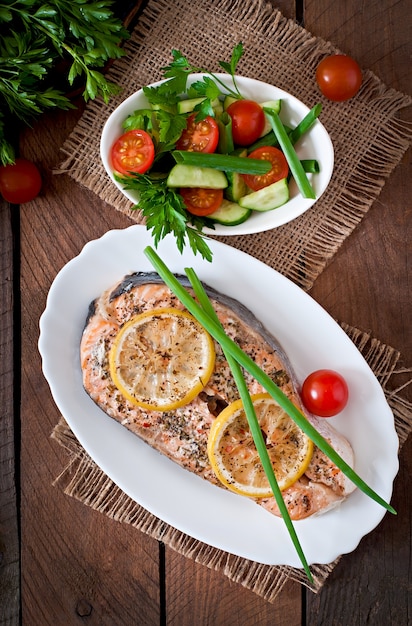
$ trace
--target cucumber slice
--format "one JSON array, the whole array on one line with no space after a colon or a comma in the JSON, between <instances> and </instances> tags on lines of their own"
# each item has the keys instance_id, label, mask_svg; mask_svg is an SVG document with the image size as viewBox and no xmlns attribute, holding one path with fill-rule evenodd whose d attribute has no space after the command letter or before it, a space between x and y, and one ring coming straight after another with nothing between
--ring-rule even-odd
<instances>
[{"instance_id":1,"label":"cucumber slice","mask_svg":"<svg viewBox=\"0 0 412 626\"><path fill-rule=\"evenodd\" d=\"M277 100L273 100L260 103L262 107L268 108L279 114L281 109L281 99ZM262 137L268 134L272 129L271 123L265 114L265 125L259 137Z\"/></svg>"},{"instance_id":2,"label":"cucumber slice","mask_svg":"<svg viewBox=\"0 0 412 626\"><path fill-rule=\"evenodd\" d=\"M184 99L182 100L177 103L177 113L179 114L183 114L188 113L193 111L195 107L196 106L201 103L204 99L203 97L198 97L200 98L196 98Z\"/></svg>"},{"instance_id":3,"label":"cucumber slice","mask_svg":"<svg viewBox=\"0 0 412 626\"><path fill-rule=\"evenodd\" d=\"M243 197L239 201L239 205L243 207L262 212L274 209L286 203L289 199L289 189L287 179L285 178L255 192L253 192Z\"/></svg>"},{"instance_id":4,"label":"cucumber slice","mask_svg":"<svg viewBox=\"0 0 412 626\"><path fill-rule=\"evenodd\" d=\"M226 200L224 200L218 210L208 216L208 219L220 224L230 226L234 226L242 223L248 219L252 212L252 210L247 208L242 207L237 203Z\"/></svg>"},{"instance_id":5,"label":"cucumber slice","mask_svg":"<svg viewBox=\"0 0 412 626\"><path fill-rule=\"evenodd\" d=\"M150 105L152 109L152 110L157 111L161 110L165 111L174 115L177 113L177 107L175 104L171 105L161 104L152 104Z\"/></svg>"},{"instance_id":6,"label":"cucumber slice","mask_svg":"<svg viewBox=\"0 0 412 626\"><path fill-rule=\"evenodd\" d=\"M196 98L183 99L177 103L177 114L183 114L193 112L196 106L206 99L204 97L200 97ZM213 109L216 115L220 114L223 110L220 100L216 97L211 103Z\"/></svg>"},{"instance_id":7,"label":"cucumber slice","mask_svg":"<svg viewBox=\"0 0 412 626\"><path fill-rule=\"evenodd\" d=\"M228 186L225 191L225 195L226 199L232 202L238 202L242 197L246 195L247 191L247 186L241 174L234 172L227 172L226 174L228 181Z\"/></svg>"},{"instance_id":8,"label":"cucumber slice","mask_svg":"<svg viewBox=\"0 0 412 626\"><path fill-rule=\"evenodd\" d=\"M281 100L279 99L277 100L272 100L258 103L260 104L262 108L268 108L279 114L281 109Z\"/></svg>"},{"instance_id":9,"label":"cucumber slice","mask_svg":"<svg viewBox=\"0 0 412 626\"><path fill-rule=\"evenodd\" d=\"M232 202L238 202L240 198L246 195L247 191L247 186L242 175L236 172L225 172L228 180L228 186L225 191L225 198ZM247 157L247 149L240 149L233 152L232 154L236 154L236 156Z\"/></svg>"},{"instance_id":10,"label":"cucumber slice","mask_svg":"<svg viewBox=\"0 0 412 626\"><path fill-rule=\"evenodd\" d=\"M223 105L223 109L226 111L230 105L238 99L239 98L236 98L228 95L224 98Z\"/></svg>"},{"instance_id":11,"label":"cucumber slice","mask_svg":"<svg viewBox=\"0 0 412 626\"><path fill-rule=\"evenodd\" d=\"M217 189L224 189L229 185L226 176L222 171L211 168L205 168L183 164L176 164L171 170L167 179L167 185L170 187L195 187Z\"/></svg>"}]
</instances>

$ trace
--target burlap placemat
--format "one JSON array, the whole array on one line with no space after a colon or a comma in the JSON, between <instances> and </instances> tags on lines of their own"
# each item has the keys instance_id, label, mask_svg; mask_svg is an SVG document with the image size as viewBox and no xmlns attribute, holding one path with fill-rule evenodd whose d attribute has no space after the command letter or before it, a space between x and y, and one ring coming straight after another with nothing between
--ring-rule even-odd
<instances>
[{"instance_id":1,"label":"burlap placemat","mask_svg":"<svg viewBox=\"0 0 412 626\"><path fill-rule=\"evenodd\" d=\"M160 541L188 558L220 572L231 580L237 582L270 602L274 602L288 579L299 582L315 592L319 591L327 578L339 561L341 556L329 565L311 565L314 584L310 584L303 570L285 566L269 566L238 557L207 545L175 529L148 512L129 497L99 468L79 443L62 417L52 432L52 437L67 450L70 460L55 482L66 494L76 498L83 503L119 522L126 523ZM345 324L340 324L364 357L382 386L386 399L394 414L395 425L401 447L412 430L412 404L404 397L405 385L411 381L411 371L400 366L400 356L399 352L375 339L368 334Z\"/></svg>"},{"instance_id":2,"label":"burlap placemat","mask_svg":"<svg viewBox=\"0 0 412 626\"><path fill-rule=\"evenodd\" d=\"M397 118L401 109L412 103L411 97L388 88L370 71L365 70L362 88L357 97L345 103L331 103L321 98L314 81L315 68L323 55L339 52L331 43L315 37L262 0L208 0L195 4L187 0L150 0L126 46L127 56L115 62L108 71L108 77L123 87L122 95L105 105L100 99L91 102L62 148L62 161L56 171L66 173L134 221L141 222L139 213L130 211L132 205L109 180L100 161L99 150L100 135L106 119L122 100L145 85L162 78L160 68L170 62L172 48L180 49L195 64L219 72L218 60L229 60L234 45L242 40L246 52L237 73L273 84L293 94L310 107L321 100L323 106L321 120L330 134L335 150L335 170L329 188L311 210L293 222L275 230L246 237L225 237L221 240L258 258L308 290L345 239L359 223L379 194L386 180L409 146L412 135L412 126ZM212 548L181 533L150 514L123 493L100 469L86 453L62 418L51 435L69 452L70 461L55 482L69 495L118 521L127 523L161 541L185 556L216 570L273 603L289 577L317 592L340 559L328 565L311 566L315 584L310 585L302 570L286 567L272 567L252 562ZM411 380L410 371L400 368L400 353L364 332L342 324L344 329L364 356L380 382L393 412L401 446L412 429L412 407L405 397L404 388Z\"/></svg>"},{"instance_id":3,"label":"burlap placemat","mask_svg":"<svg viewBox=\"0 0 412 626\"><path fill-rule=\"evenodd\" d=\"M320 101L323 106L321 120L331 137L335 152L335 168L331 182L326 192L313 208L298 219L275 230L246 237L230 236L219 239L258 258L301 285L307 290L345 239L360 221L378 195L385 181L408 147L412 136L412 126L400 121L396 116L401 109L412 103L412 98L387 87L370 71L365 70L363 85L357 97L345 103L332 103L321 97L314 79L317 64L324 55L339 51L331 44L313 36L262 0L207 0L201 3L188 0L151 0L148 4L126 46L127 56L115 62L108 72L109 77L123 87L122 95L106 105L99 98L89 104L75 129L62 147L62 160L58 169L93 191L108 203L137 222L141 221L140 213L130 211L132 203L121 194L105 173L99 154L100 135L105 121L122 100L145 85L163 77L160 68L170 63L172 49L179 49L196 65L220 72L218 60L229 60L234 45L240 41L244 43L245 51L237 73L273 84L291 93L310 107Z\"/></svg>"}]
</instances>

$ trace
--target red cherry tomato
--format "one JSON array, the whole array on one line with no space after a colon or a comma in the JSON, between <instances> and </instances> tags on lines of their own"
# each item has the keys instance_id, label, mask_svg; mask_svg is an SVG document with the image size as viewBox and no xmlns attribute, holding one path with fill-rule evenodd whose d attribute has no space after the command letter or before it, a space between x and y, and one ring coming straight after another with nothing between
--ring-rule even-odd
<instances>
[{"instance_id":1,"label":"red cherry tomato","mask_svg":"<svg viewBox=\"0 0 412 626\"><path fill-rule=\"evenodd\" d=\"M128 131L116 140L111 149L111 158L114 169L119 173L127 176L130 172L143 174L150 168L154 160L155 150L153 142L149 134L140 129Z\"/></svg>"},{"instance_id":2,"label":"red cherry tomato","mask_svg":"<svg viewBox=\"0 0 412 626\"><path fill-rule=\"evenodd\" d=\"M286 159L282 151L272 146L264 146L253 151L247 156L250 158L265 160L269 161L271 164L271 169L266 174L256 175L244 174L243 177L248 187L254 191L257 191L288 176L289 167Z\"/></svg>"},{"instance_id":3,"label":"red cherry tomato","mask_svg":"<svg viewBox=\"0 0 412 626\"><path fill-rule=\"evenodd\" d=\"M344 409L347 403L349 394L347 384L344 378L336 371L326 369L322 369L313 372L306 378L302 386L301 394L302 402L308 411L320 417L330 417L336 415Z\"/></svg>"},{"instance_id":4,"label":"red cherry tomato","mask_svg":"<svg viewBox=\"0 0 412 626\"><path fill-rule=\"evenodd\" d=\"M316 80L323 95L330 100L335 101L344 101L353 97L358 91L362 83L362 72L360 67L356 61L350 57L345 55L333 55L323 59L319 64L316 71Z\"/></svg>"},{"instance_id":5,"label":"red cherry tomato","mask_svg":"<svg viewBox=\"0 0 412 626\"><path fill-rule=\"evenodd\" d=\"M183 150L199 152L212 153L216 150L219 138L219 133L218 126L214 118L207 116L202 120L196 122L197 113L193 113L188 117L186 129L183 130L182 134L176 144L177 150Z\"/></svg>"},{"instance_id":6,"label":"red cherry tomato","mask_svg":"<svg viewBox=\"0 0 412 626\"><path fill-rule=\"evenodd\" d=\"M265 116L262 108L257 102L249 100L237 100L228 107L227 112L230 116L232 120L232 133L234 143L240 146L246 146L250 145L260 137L265 125Z\"/></svg>"},{"instance_id":7,"label":"red cherry tomato","mask_svg":"<svg viewBox=\"0 0 412 626\"><path fill-rule=\"evenodd\" d=\"M206 216L215 212L220 206L223 200L223 189L191 188L181 188L180 193L183 198L186 208L191 214L198 216Z\"/></svg>"},{"instance_id":8,"label":"red cherry tomato","mask_svg":"<svg viewBox=\"0 0 412 626\"><path fill-rule=\"evenodd\" d=\"M5 200L13 204L22 204L31 201L39 194L42 183L41 176L39 171L35 164L30 161L23 158L17 158L13 164L0 167L0 191Z\"/></svg>"}]
</instances>

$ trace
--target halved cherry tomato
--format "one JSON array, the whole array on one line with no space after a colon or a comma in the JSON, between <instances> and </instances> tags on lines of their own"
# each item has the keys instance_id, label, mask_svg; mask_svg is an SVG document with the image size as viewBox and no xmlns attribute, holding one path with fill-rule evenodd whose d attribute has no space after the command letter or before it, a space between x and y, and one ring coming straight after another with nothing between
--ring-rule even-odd
<instances>
[{"instance_id":1,"label":"halved cherry tomato","mask_svg":"<svg viewBox=\"0 0 412 626\"><path fill-rule=\"evenodd\" d=\"M193 113L188 117L186 129L183 130L182 134L177 142L176 146L178 150L183 150L199 152L212 153L216 150L219 138L219 133L218 126L214 118L207 116L202 120L196 122L197 113Z\"/></svg>"},{"instance_id":2,"label":"halved cherry tomato","mask_svg":"<svg viewBox=\"0 0 412 626\"><path fill-rule=\"evenodd\" d=\"M244 174L243 177L248 187L254 191L257 191L288 176L289 168L287 161L282 151L272 146L267 146L258 148L250 153L247 157L270 161L272 167L266 174L256 175Z\"/></svg>"},{"instance_id":3,"label":"halved cherry tomato","mask_svg":"<svg viewBox=\"0 0 412 626\"><path fill-rule=\"evenodd\" d=\"M347 383L343 377L337 372L333 370L322 369L313 372L306 378L302 386L301 393L302 402L307 409L312 413L321 417L330 417L335 415L343 410L347 404L349 395Z\"/></svg>"},{"instance_id":4,"label":"halved cherry tomato","mask_svg":"<svg viewBox=\"0 0 412 626\"><path fill-rule=\"evenodd\" d=\"M33 200L39 193L42 185L42 181L40 173L36 165L32 162L23 158L16 158L14 164L6 165L0 167L0 192L6 201L15 204L22 204Z\"/></svg>"},{"instance_id":5,"label":"halved cherry tomato","mask_svg":"<svg viewBox=\"0 0 412 626\"><path fill-rule=\"evenodd\" d=\"M235 101L227 108L227 112L232 119L232 133L234 143L240 146L247 146L255 142L260 136L265 125L265 116L262 108L257 102L250 100L244 100L240 99Z\"/></svg>"},{"instance_id":6,"label":"halved cherry tomato","mask_svg":"<svg viewBox=\"0 0 412 626\"><path fill-rule=\"evenodd\" d=\"M345 55L333 55L324 58L319 64L316 71L316 80L323 95L330 100L335 101L344 101L353 97L358 91L362 83L362 72L360 67L356 61L350 57Z\"/></svg>"},{"instance_id":7,"label":"halved cherry tomato","mask_svg":"<svg viewBox=\"0 0 412 626\"><path fill-rule=\"evenodd\" d=\"M150 168L154 160L155 150L153 142L149 134L143 130L138 129L128 131L116 140L111 149L111 158L114 169L121 174L128 175L130 172L143 174Z\"/></svg>"},{"instance_id":8,"label":"halved cherry tomato","mask_svg":"<svg viewBox=\"0 0 412 626\"><path fill-rule=\"evenodd\" d=\"M220 206L223 200L223 189L193 188L181 188L180 193L183 198L186 208L191 214L198 216L206 216L215 212Z\"/></svg>"}]
</instances>

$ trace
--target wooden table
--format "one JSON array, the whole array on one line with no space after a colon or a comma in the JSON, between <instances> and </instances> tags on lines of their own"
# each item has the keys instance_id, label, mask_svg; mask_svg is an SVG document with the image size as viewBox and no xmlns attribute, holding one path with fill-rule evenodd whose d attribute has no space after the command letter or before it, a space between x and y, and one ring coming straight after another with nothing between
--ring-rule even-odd
<instances>
[{"instance_id":1,"label":"wooden table","mask_svg":"<svg viewBox=\"0 0 412 626\"><path fill-rule=\"evenodd\" d=\"M39 164L45 185L36 201L17 207L1 203L2 284L1 351L1 416L0 479L1 492L0 561L0 624L18 624L20 615L24 626L68 626L80 624L122 626L166 624L180 626L279 625L406 625L412 614L410 572L412 439L403 447L392 501L399 516L387 516L353 553L343 558L317 596L291 581L272 605L222 576L183 557L145 535L115 521L66 496L52 483L68 460L63 450L49 437L59 415L42 372L37 346L39 317L43 312L49 287L57 272L89 242L111 229L128 227L130 221L65 175L55 176L51 170L59 161L58 150L81 114L82 103L77 111L54 112L40 119L33 129L21 131L21 154ZM378 200L315 283L311 294L334 317L362 329L401 351L405 364L412 365L411 296L411 155L410 150L387 182ZM387 85L406 93L411 90L410 27L412 15L411 3L388 0L363 3L356 1L308 0L297 3L285 0L275 3L286 16L299 20L311 33L326 38L357 59L362 67L372 69Z\"/></svg>"}]
</instances>

